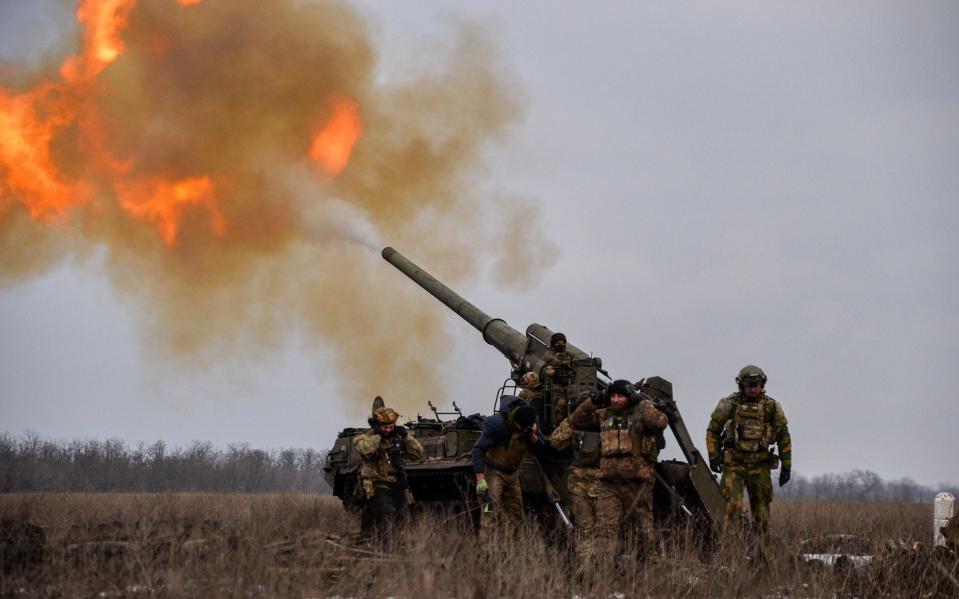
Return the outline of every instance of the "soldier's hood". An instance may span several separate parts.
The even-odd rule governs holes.
[[[501,397],[499,408],[497,411],[504,419],[508,418],[509,412],[512,408],[527,404],[527,402],[513,395],[505,395]]]

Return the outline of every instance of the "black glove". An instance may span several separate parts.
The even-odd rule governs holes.
[[[779,478],[779,486],[782,487],[788,483],[791,478],[791,468],[781,468]]]
[[[596,394],[591,397],[591,400],[596,407],[601,408],[607,407],[610,405],[610,401],[608,393],[604,392],[596,392]]]
[[[395,434],[399,437],[405,439],[408,434],[408,432],[406,428],[402,426],[396,426],[394,429]]]
[[[710,459],[709,463],[711,471],[718,473],[722,473],[723,467],[722,458],[717,456]]]

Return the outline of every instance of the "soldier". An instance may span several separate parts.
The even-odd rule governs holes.
[[[599,432],[600,441],[599,484],[597,496],[596,551],[597,555],[616,555],[620,532],[627,521],[635,520],[641,552],[649,548],[653,540],[653,490],[655,479],[655,465],[660,447],[659,438],[668,424],[668,418],[647,399],[642,399],[627,380],[615,380],[605,392],[579,404],[570,418],[571,425],[578,430]]]
[[[405,474],[405,460],[419,460],[423,454],[422,446],[404,427],[395,425],[399,415],[391,408],[379,407],[369,420],[371,429],[355,438],[353,443],[362,460],[360,478],[366,501],[363,519],[363,533],[369,535],[379,535],[379,540],[387,544],[391,544],[393,528],[405,518],[408,506],[412,501]]]
[[[779,486],[785,485],[791,478],[791,439],[785,415],[780,404],[765,393],[766,376],[762,369],[754,365],[748,365],[741,369],[736,379],[739,391],[722,399],[712,414],[707,430],[706,445],[712,471],[722,473],[721,486],[725,501],[726,527],[736,525],[742,518],[744,488],[748,491],[753,530],[760,535],[759,558],[764,558],[769,552],[769,505],[773,497],[770,470],[780,467]],[[771,447],[778,444],[779,454],[778,458]]]
[[[519,383],[520,389],[518,397],[526,402],[536,410],[537,416],[541,423],[548,421],[545,410],[543,386],[538,376],[535,372],[527,372],[520,377]]]
[[[571,499],[571,508],[575,526],[575,548],[582,564],[590,561],[594,554],[593,545],[596,532],[597,510],[596,506],[599,493],[599,470],[600,444],[598,432],[574,430],[568,418],[561,422],[549,437],[549,446],[558,451],[573,450],[573,460],[568,471],[567,486]]]
[[[568,416],[568,388],[572,381],[572,370],[573,356],[566,351],[567,341],[565,334],[558,332],[552,335],[549,341],[550,347],[545,356],[545,363],[541,370],[539,378],[543,383],[546,395],[553,408],[553,417],[552,422],[557,423]]]
[[[517,469],[529,450],[540,451],[545,447],[545,442],[537,426],[535,410],[524,401],[514,396],[503,396],[497,413],[486,419],[483,432],[472,447],[472,457],[476,481],[476,494],[485,501],[481,517],[481,527],[483,531],[489,531],[495,520],[507,519],[516,524],[521,523],[523,509],[522,494]]]

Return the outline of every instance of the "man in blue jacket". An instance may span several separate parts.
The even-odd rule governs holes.
[[[521,522],[523,509],[522,494],[518,473],[519,464],[530,450],[538,452],[546,446],[536,421],[536,410],[526,402],[514,396],[503,396],[497,413],[486,419],[483,432],[471,449],[476,482],[476,493],[484,502],[481,518],[481,530],[488,531],[495,521],[507,520],[517,525]]]

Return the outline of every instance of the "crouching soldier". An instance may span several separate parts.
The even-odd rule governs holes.
[[[572,427],[585,431],[598,431],[600,439],[599,483],[596,509],[597,513],[595,552],[601,555],[614,555],[621,549],[617,544],[621,533],[628,537],[631,531],[626,529],[626,523],[634,524],[640,553],[653,546],[653,490],[655,479],[655,465],[659,450],[659,437],[668,424],[667,416],[646,399],[642,399],[627,380],[615,380],[609,387],[606,393],[585,401],[578,406],[570,418]]]
[[[597,501],[599,494],[599,467],[600,448],[599,433],[595,431],[581,431],[574,429],[568,418],[561,422],[549,437],[549,445],[557,451],[573,450],[573,459],[568,472],[567,485],[571,499],[571,509],[574,521],[575,549],[581,563],[586,564],[595,554],[594,550],[597,516]]]
[[[363,517],[363,533],[385,544],[392,542],[394,528],[405,520],[412,498],[406,478],[405,460],[419,460],[423,454],[422,446],[404,427],[396,425],[398,414],[391,408],[379,407],[369,420],[372,429],[354,439],[354,446],[361,458],[360,478],[366,501]]]
[[[522,493],[518,473],[519,464],[531,449],[539,453],[546,445],[537,425],[535,409],[524,401],[514,396],[503,396],[497,413],[486,419],[483,432],[472,447],[473,466],[476,477],[476,492],[483,505],[481,516],[481,532],[487,534],[495,522],[509,521],[514,525],[521,523],[523,508]]]

